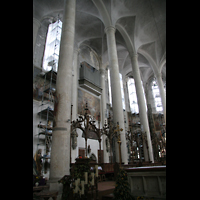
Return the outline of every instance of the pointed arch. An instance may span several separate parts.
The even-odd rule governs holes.
[[[127,32],[120,24],[116,23],[116,25],[115,25],[117,30],[119,31],[124,39],[125,43],[126,43],[127,49],[128,50],[130,55],[136,54],[136,52],[133,44]]]
[[[112,25],[111,19],[109,14],[103,2],[101,1],[103,0],[92,0],[94,4],[98,10],[103,20],[104,26],[107,27]]]
[[[142,54],[149,62],[151,67],[152,67],[153,71],[155,75],[159,74],[159,71],[155,62],[151,56],[145,51],[141,49],[138,49],[138,53]]]

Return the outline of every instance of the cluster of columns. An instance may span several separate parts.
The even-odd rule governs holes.
[[[70,126],[71,102],[75,102],[75,106],[73,108],[73,118],[75,119],[77,115],[77,90],[71,90],[72,75],[73,57],[74,59],[74,63],[73,84],[76,89],[77,87],[78,73],[77,66],[78,50],[74,50],[75,19],[76,5],[76,0],[66,0],[63,19],[61,42],[60,49],[56,88],[56,97],[54,123],[52,142],[51,155],[50,178],[50,183],[57,183],[57,181],[65,175],[69,175],[70,173],[70,132]],[[128,164],[128,157],[126,143],[125,133],[124,116],[122,104],[122,99],[120,87],[119,69],[115,36],[115,27],[109,26],[104,29],[107,37],[107,43],[109,63],[111,79],[112,100],[114,123],[119,122],[119,127],[123,129],[121,133],[121,143],[122,161],[124,164]],[[148,151],[145,149],[145,159],[154,162],[152,145],[146,110],[145,101],[142,86],[138,63],[138,57],[136,53],[132,55],[130,55],[132,64],[132,68],[136,89],[138,101],[141,124],[147,135],[148,147]],[[102,125],[105,120],[106,103],[105,84],[105,68],[100,65],[102,93],[101,97],[102,109]],[[105,150],[105,136],[103,136],[104,161],[108,163],[108,155]],[[159,74],[157,77],[159,88],[163,88],[161,76]],[[119,162],[119,156],[118,148],[116,148],[116,154],[117,162]],[[164,96],[162,99],[163,105],[166,105]],[[35,22],[36,29],[38,30],[39,24]],[[166,113],[165,106],[163,106],[165,117]],[[161,89],[161,97],[165,95]],[[127,95],[124,96],[127,100]],[[35,43],[35,39],[34,39],[33,43]]]
[[[108,56],[109,60],[111,81],[112,99],[113,113],[114,123],[119,122],[119,125],[123,130],[121,134],[121,142],[122,161],[126,164],[128,164],[127,150],[126,145],[125,131],[124,122],[124,117],[122,103],[121,90],[119,90],[120,86],[119,70],[117,53],[115,37],[115,27],[111,26],[109,26],[105,28],[107,39]],[[143,127],[143,131],[146,132],[148,145],[148,152],[145,142],[143,143],[144,149],[145,160],[147,161],[149,160],[153,162],[154,162],[153,152],[150,133],[147,116],[146,109],[145,101],[142,86],[138,63],[138,58],[137,54],[133,54],[135,55],[130,55],[132,64],[132,69],[135,82],[137,97],[138,99],[139,109],[141,124]],[[119,152],[117,150],[116,155],[118,159],[118,156],[117,156]]]

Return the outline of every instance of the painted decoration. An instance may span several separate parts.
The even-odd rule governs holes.
[[[100,112],[100,99],[89,93],[79,88],[78,89],[78,114],[84,115],[85,111],[86,101],[88,104],[88,113],[93,116],[94,116],[95,120],[98,121],[98,116]]]

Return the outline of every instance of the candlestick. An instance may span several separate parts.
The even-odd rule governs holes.
[[[92,179],[91,185],[94,186],[94,172],[91,173]]]
[[[81,183],[82,189],[81,194],[84,195],[84,180],[82,180]]]
[[[84,172],[85,176],[85,184],[88,184],[88,172]]]
[[[96,177],[98,177],[98,165],[95,165]]]

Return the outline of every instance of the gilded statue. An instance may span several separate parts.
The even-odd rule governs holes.
[[[42,150],[40,149],[38,149],[35,154],[34,157],[35,163],[36,161],[36,166],[38,173],[39,177],[41,175],[42,165],[42,161],[41,157],[43,156],[41,156]]]

